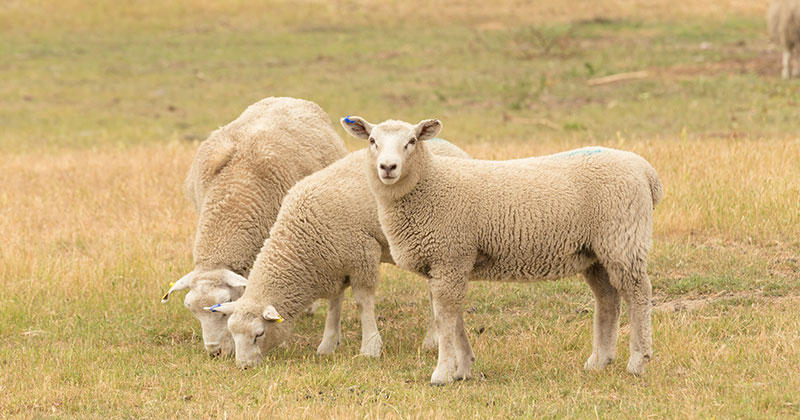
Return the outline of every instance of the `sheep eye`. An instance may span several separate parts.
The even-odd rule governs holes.
[[[414,137],[409,140],[408,144],[413,145],[416,143],[417,139],[418,138]]]
[[[371,145],[374,145],[375,143],[375,139],[373,138],[369,138],[369,141]]]
[[[262,332],[256,335],[255,336],[253,341],[255,345],[256,341],[257,343],[258,338],[262,337],[264,334],[263,330]]]

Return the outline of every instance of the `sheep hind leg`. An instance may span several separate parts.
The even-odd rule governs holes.
[[[322,341],[317,349],[317,354],[332,354],[339,343],[341,330],[341,310],[344,293],[343,291],[336,296],[330,299]]]
[[[630,327],[630,356],[627,366],[627,372],[638,376],[644,373],[646,365],[652,357],[651,295],[652,287],[645,266],[634,266],[627,270],[619,269],[609,269],[613,285],[615,277],[621,286],[624,298],[628,307]]]
[[[782,58],[782,70],[781,74],[782,78],[787,79],[790,77],[790,69],[792,53],[791,52],[791,48],[785,47],[783,51]]]
[[[595,298],[595,308],[593,324],[593,351],[584,366],[584,371],[601,370],[613,361],[615,357],[619,326],[620,306],[621,301],[619,292],[610,283],[608,272],[601,264],[596,263],[584,271],[582,274],[593,293]]]
[[[367,288],[353,288],[353,295],[359,309],[362,331],[362,342],[360,354],[367,356],[376,358],[380,356],[382,349],[382,340],[377,325],[374,310],[374,289],[368,289]]]

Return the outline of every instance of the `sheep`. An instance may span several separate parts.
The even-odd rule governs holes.
[[[382,342],[374,317],[374,294],[379,278],[380,262],[391,262],[388,244],[380,228],[376,206],[370,190],[363,183],[362,161],[366,159],[366,149],[352,153],[339,161],[301,181],[289,191],[270,234],[255,263],[244,295],[238,301],[207,308],[223,314],[229,314],[228,327],[234,339],[237,364],[241,367],[256,366],[267,351],[287,338],[294,318],[301,309],[316,299],[327,298],[330,303],[322,340],[317,349],[318,354],[331,354],[339,343],[341,306],[345,289],[350,285],[359,308],[362,330],[361,355],[377,357],[381,354]],[[431,144],[434,153],[462,158],[470,157],[454,145],[442,140]],[[429,327],[423,347],[435,347],[435,332]]]
[[[628,303],[631,325],[631,354],[627,368],[632,374],[642,374],[651,354],[651,285],[645,268],[651,245],[653,210],[663,195],[659,176],[648,162],[633,153],[604,148],[586,148],[545,157],[504,161],[458,160],[430,154],[426,140],[435,137],[443,127],[438,119],[424,120],[415,125],[393,119],[374,126],[361,117],[350,117],[340,123],[354,137],[369,140],[369,159],[365,160],[366,182],[376,199],[381,227],[390,245],[391,256],[398,266],[428,277],[437,325],[439,356],[430,383],[438,385],[469,377],[474,359],[462,318],[468,280],[519,281],[555,279],[581,272],[595,297],[593,352],[584,366],[586,370],[602,369],[615,358],[621,295]]]
[[[783,78],[795,77],[800,76],[800,0],[772,0],[768,9],[767,18],[768,30],[771,38],[775,42],[783,49],[782,62],[782,70],[781,74]],[[795,64],[793,68],[791,63],[793,56],[795,60]]]
[[[341,138],[334,130],[327,114],[313,102],[291,98],[266,98],[248,107],[237,119],[213,132],[199,147],[184,184],[185,193],[199,214],[193,253],[195,269],[176,282],[162,298],[164,304],[175,291],[190,289],[183,302],[201,323],[205,349],[211,355],[231,355],[234,347],[223,318],[202,309],[215,303],[235,300],[241,296],[247,282],[246,277],[277,215],[284,195],[297,181],[346,155],[347,151]]]

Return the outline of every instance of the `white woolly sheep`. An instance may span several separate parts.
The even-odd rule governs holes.
[[[231,314],[228,327],[235,341],[237,363],[243,367],[257,365],[265,352],[287,339],[294,318],[300,310],[316,299],[327,298],[330,303],[322,341],[317,350],[321,354],[331,354],[339,342],[342,298],[345,290],[350,285],[359,308],[362,330],[361,354],[373,357],[380,356],[382,342],[374,317],[374,294],[379,278],[380,262],[392,262],[387,241],[380,228],[375,202],[369,189],[363,182],[363,162],[368,151],[361,149],[301,181],[289,191],[270,234],[255,263],[244,295],[237,301],[213,307],[216,312]],[[463,158],[470,158],[462,150],[442,139],[432,143],[430,148],[433,153]],[[429,327],[424,346],[435,347],[435,332]]]
[[[629,306],[631,329],[630,358],[627,368],[630,373],[642,374],[651,355],[651,285],[645,269],[651,244],[653,209],[662,196],[661,183],[653,167],[636,154],[604,148],[586,148],[545,157],[507,161],[459,160],[430,154],[425,141],[437,135],[442,125],[437,119],[422,121],[416,125],[391,120],[374,126],[358,116],[341,123],[351,135],[370,141],[366,180],[377,201],[380,224],[389,243],[393,259],[399,265],[429,278],[438,331],[439,359],[430,381],[435,385],[469,377],[474,358],[461,317],[469,280],[522,281],[560,278],[581,272],[596,297],[593,350],[584,368],[601,369],[613,360],[616,348],[621,294]]]
[[[335,132],[327,114],[313,102],[291,98],[266,98],[248,107],[237,119],[212,133],[199,147],[185,182],[185,192],[199,214],[199,218],[194,247],[194,270],[176,282],[162,298],[162,302],[167,302],[171,293],[189,288],[184,304],[201,322],[205,347],[209,355],[232,354],[233,346],[224,316],[206,312],[203,308],[216,303],[236,300],[242,295],[248,273],[277,215],[284,195],[297,181],[346,155],[347,151],[339,135]]]
[[[782,72],[781,74],[783,78],[795,77],[800,75],[800,0],[772,0],[768,9],[767,16],[768,31],[773,41],[777,43],[783,50],[782,57]],[[796,62],[792,65],[793,57]]]

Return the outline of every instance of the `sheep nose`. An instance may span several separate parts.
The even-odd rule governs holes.
[[[389,171],[391,171],[397,168],[397,164],[385,165],[387,164],[381,164],[379,165],[380,169],[381,169],[388,172]]]

